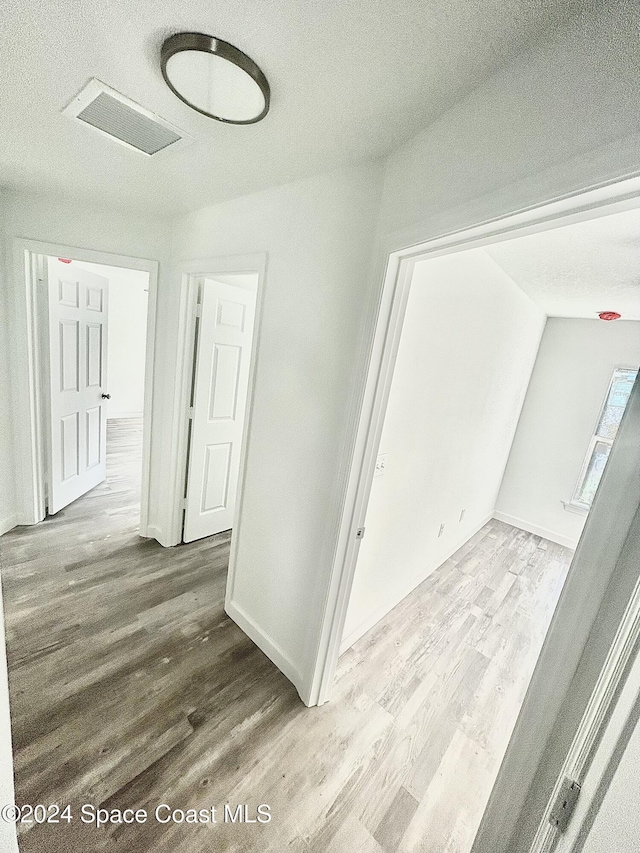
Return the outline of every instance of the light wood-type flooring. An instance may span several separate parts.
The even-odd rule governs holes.
[[[396,853],[468,853],[568,569],[571,551],[495,520],[489,523],[341,658],[333,701],[320,708],[305,709],[287,680],[222,611],[230,537],[224,536],[170,549],[137,537],[141,423],[110,421],[107,482],[41,525],[17,529],[0,540],[7,631],[17,802],[73,804],[74,823],[20,828],[22,853],[152,853]],[[181,810],[216,807],[246,803],[251,818],[260,803],[271,806],[271,823],[160,824],[153,817],[154,808],[162,803]],[[96,828],[80,823],[79,807],[86,803],[114,809],[146,808],[150,816],[145,824]]]

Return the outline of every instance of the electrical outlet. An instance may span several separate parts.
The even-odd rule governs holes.
[[[460,522],[462,522],[464,518],[466,510],[467,509],[462,509],[460,514],[459,521]]]
[[[377,477],[383,475],[385,471],[386,465],[387,454],[381,454],[377,457],[376,462],[374,476]]]
[[[445,523],[442,523],[440,526],[438,534],[438,538],[441,537],[445,527]]]

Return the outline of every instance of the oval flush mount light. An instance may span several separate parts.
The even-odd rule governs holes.
[[[166,39],[161,49],[161,69],[165,81],[174,94],[190,107],[204,115],[226,123],[237,124],[250,124],[260,121],[269,112],[270,90],[266,77],[254,61],[236,47],[220,39],[200,33],[177,33]]]

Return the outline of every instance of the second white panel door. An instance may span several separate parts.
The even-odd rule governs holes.
[[[232,528],[237,490],[249,375],[256,293],[244,288],[204,278],[201,285],[201,307],[194,377],[193,414],[188,466],[186,505],[183,540],[188,542]]]
[[[106,370],[108,306],[108,279],[50,256],[48,266],[49,355],[50,370],[49,397],[50,459],[50,486],[48,513],[54,514],[106,479]]]

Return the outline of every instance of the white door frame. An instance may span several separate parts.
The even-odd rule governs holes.
[[[634,177],[574,194],[420,243],[398,248],[392,238],[383,248],[382,257],[387,259],[379,302],[350,468],[332,568],[321,634],[312,682],[310,704],[322,704],[329,700],[333,686],[359,549],[358,529],[364,526],[376,461],[410,287],[413,266],[418,259],[433,258],[495,243],[509,238],[523,236],[640,207],[640,177]]]
[[[246,460],[250,438],[256,374],[263,312],[267,258],[265,252],[252,254],[215,257],[184,262],[179,269],[181,280],[180,306],[178,320],[177,363],[175,389],[172,409],[173,415],[171,448],[168,460],[168,493],[173,496],[169,509],[169,517],[164,520],[163,529],[169,530],[169,539],[161,544],[176,545],[182,541],[182,530],[188,457],[188,434],[190,401],[193,375],[197,296],[199,279],[204,276],[239,274],[257,274],[256,310],[251,348],[248,388],[240,460],[240,465],[227,584],[228,596],[233,589],[236,559],[240,537],[246,475]]]
[[[157,261],[75,247],[20,238],[13,240],[14,281],[23,283],[26,312],[25,316],[22,301],[18,307],[20,325],[25,323],[28,352],[28,386],[18,390],[22,404],[15,407],[14,420],[15,436],[23,435],[22,453],[29,459],[24,461],[28,467],[19,523],[34,524],[45,518],[46,435],[42,356],[40,326],[41,320],[37,311],[36,289],[43,272],[39,268],[39,256],[65,257],[74,260],[142,271],[149,273],[149,288],[145,366],[143,446],[140,530],[140,536],[149,536],[149,521],[151,445],[151,429],[153,410],[153,390],[156,326],[156,309],[159,265]],[[20,412],[29,411],[27,430],[20,417]]]
[[[529,853],[549,853],[554,849],[559,833],[550,822],[551,812],[560,793],[563,780],[568,777],[582,785],[593,761],[595,751],[611,717],[621,715],[625,721],[632,709],[620,702],[634,660],[637,656],[640,637],[640,576],[635,584],[603,666],[589,700],[544,811],[541,816],[536,834],[529,848]],[[633,544],[640,541],[640,515],[636,513],[618,562],[638,560],[638,546]],[[640,374],[628,405],[640,410]],[[569,836],[575,836],[578,822],[577,816],[569,830]],[[620,565],[618,574],[624,573],[624,566]],[[584,804],[580,806],[584,816]],[[626,553],[625,546],[631,548]]]
[[[602,678],[599,682],[585,714],[558,782],[567,777],[578,781],[582,787],[576,808],[563,835],[551,829],[548,820],[550,810],[559,792],[559,783],[555,787],[529,853],[538,853],[552,849],[561,853],[571,853],[582,850],[625,751],[637,725],[640,712],[640,655],[629,644],[635,632],[637,641],[639,617],[637,600],[640,592],[638,583],[612,648],[623,653],[610,655],[603,672],[613,676],[614,666],[624,673],[625,665],[629,672],[626,678],[614,677]],[[610,697],[611,701],[595,701],[597,697],[603,700],[606,694],[603,689],[608,682],[616,690]],[[635,520],[635,539],[640,542],[640,515]],[[633,632],[633,620],[626,619],[634,609],[636,613],[635,628]],[[571,761],[582,756],[591,758],[588,763]]]

